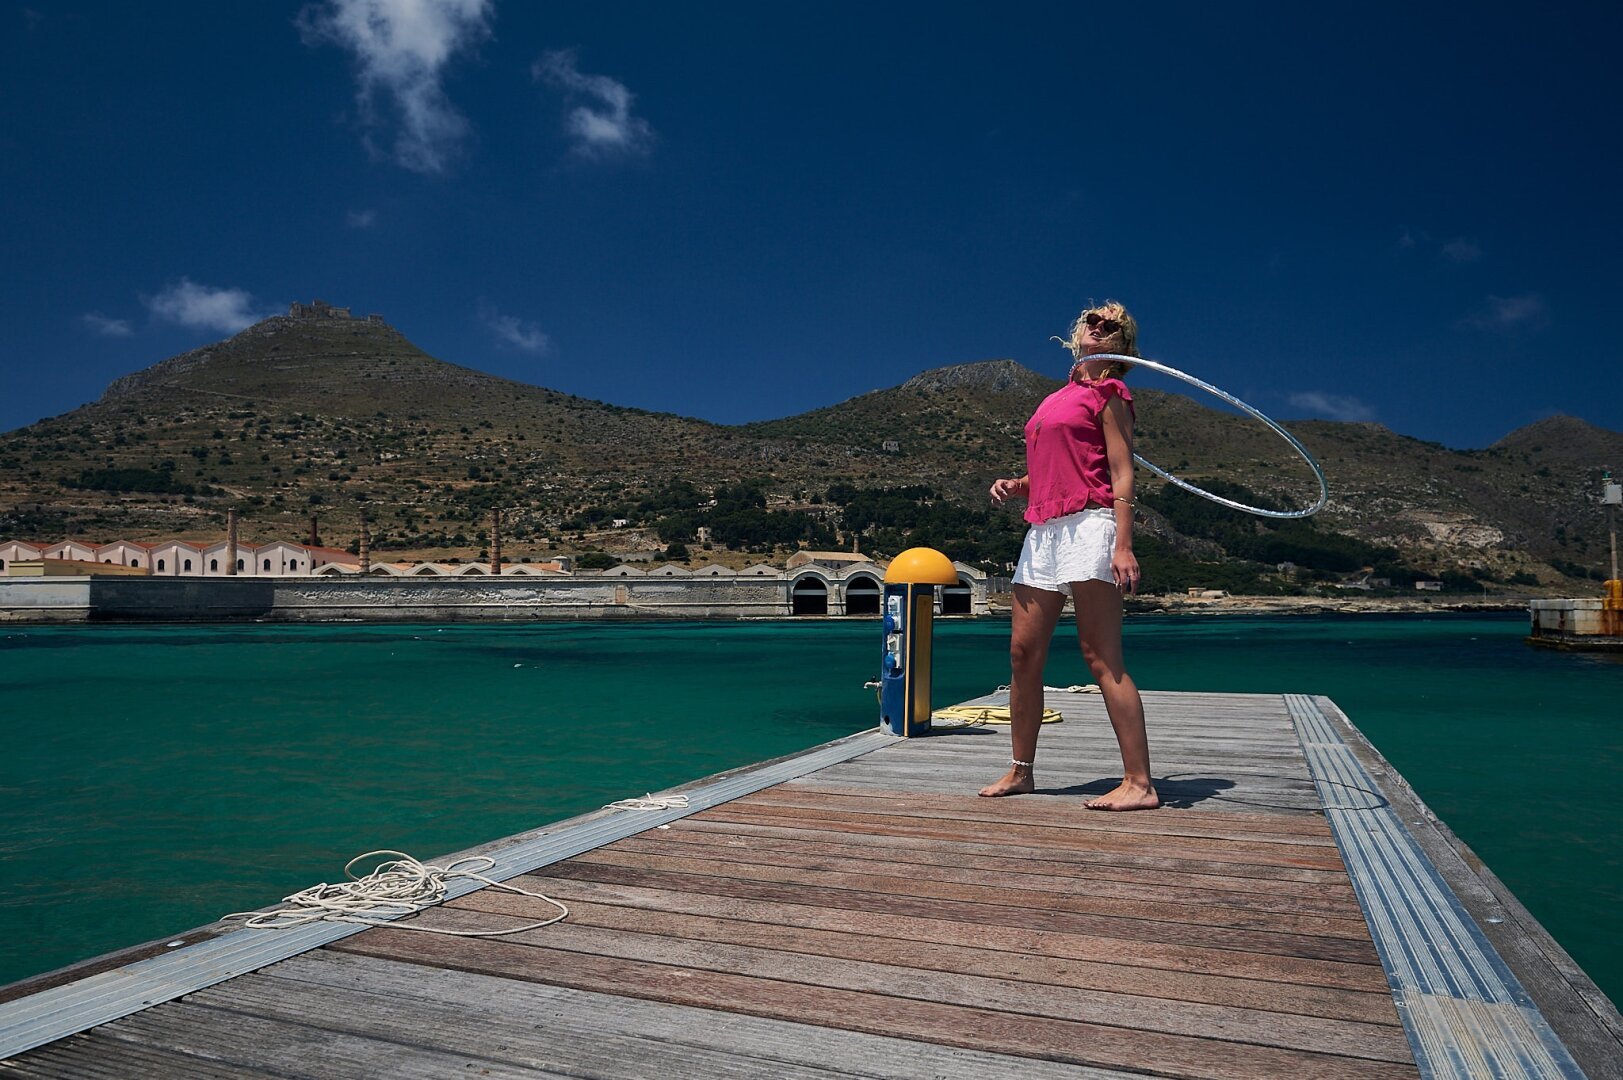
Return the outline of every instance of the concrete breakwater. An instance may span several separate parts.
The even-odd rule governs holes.
[[[537,578],[193,578],[117,577],[0,579],[0,621],[23,622],[257,621],[320,622],[353,620],[382,622],[629,618],[713,618],[813,616],[876,616],[878,589],[811,572],[774,577],[672,578],[578,575]],[[960,586],[937,595],[938,610],[948,614],[983,614],[987,612],[985,581],[965,575]]]

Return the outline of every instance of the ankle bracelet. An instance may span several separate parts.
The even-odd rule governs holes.
[[[1011,765],[1018,767],[1032,768],[1034,765],[1034,761],[1019,761],[1021,760],[1011,758]]]

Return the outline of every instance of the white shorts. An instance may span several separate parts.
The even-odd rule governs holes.
[[[1106,507],[1094,507],[1056,518],[1029,528],[1012,583],[1071,596],[1071,582],[1094,580],[1114,582],[1111,564],[1117,531],[1113,509]]]

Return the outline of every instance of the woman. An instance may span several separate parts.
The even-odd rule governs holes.
[[[1084,804],[1091,809],[1120,811],[1156,808],[1161,804],[1152,782],[1141,695],[1122,663],[1122,593],[1136,590],[1140,570],[1132,551],[1133,477],[1131,396],[1121,379],[1129,366],[1120,361],[1089,359],[1104,352],[1137,356],[1137,323],[1119,302],[1109,301],[1080,314],[1065,342],[1075,359],[1067,384],[1041,403],[1025,428],[1028,474],[1018,479],[997,479],[989,489],[995,503],[1017,495],[1027,498],[1026,520],[1031,523],[1014,577],[1010,693],[1012,756],[1010,771],[978,793],[990,798],[1034,791],[1034,761],[1043,708],[1043,671],[1050,641],[1068,595],[1074,601],[1081,652],[1101,690],[1125,766],[1119,787]]]

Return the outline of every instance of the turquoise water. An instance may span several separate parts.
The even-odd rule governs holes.
[[[427,858],[728,768],[795,751],[873,725],[878,639],[872,622],[583,624],[473,627],[91,627],[0,629],[0,821],[0,983],[185,929],[335,876],[350,856],[388,846]],[[1613,796],[1623,773],[1623,662],[1526,648],[1523,618],[1195,618],[1139,618],[1128,623],[1129,664],[1145,689],[1324,693],[1333,698],[1616,1001],[1623,993],[1623,963],[1612,943],[1623,900],[1623,807]],[[985,620],[938,623],[936,703],[978,696],[1006,680],[1007,623]],[[1055,649],[1046,681],[1061,685],[1087,680],[1070,645]]]

